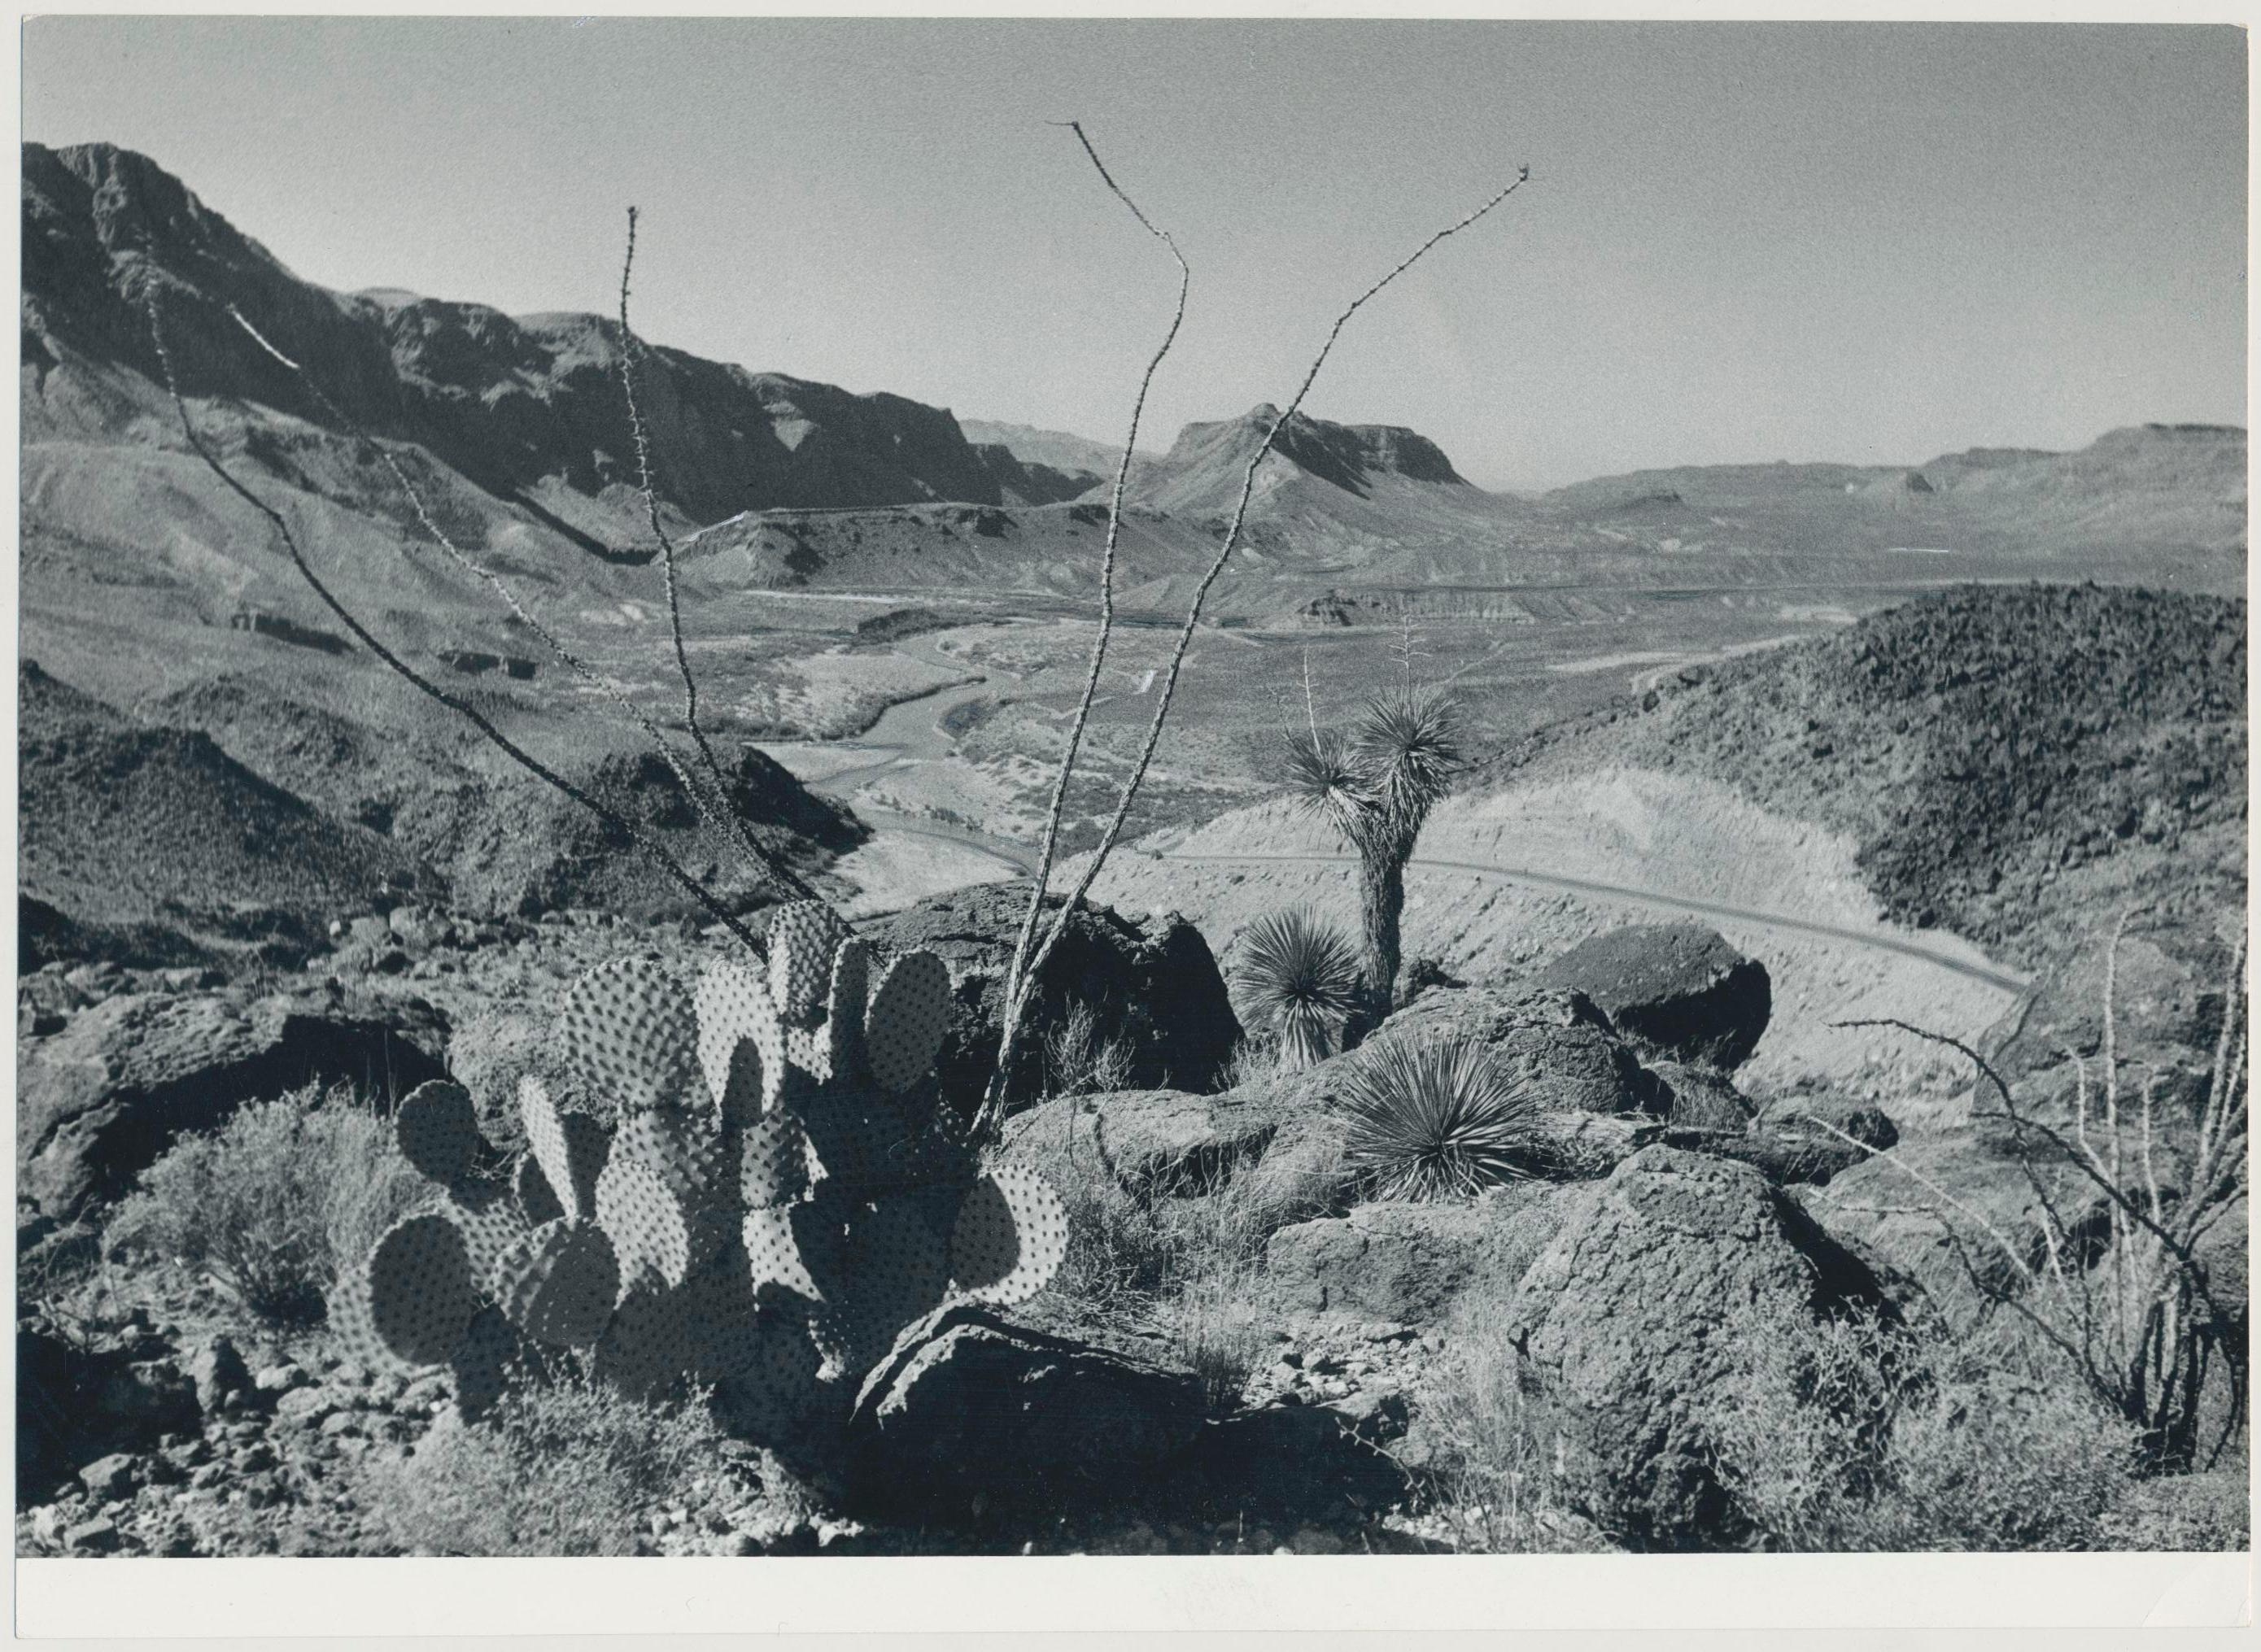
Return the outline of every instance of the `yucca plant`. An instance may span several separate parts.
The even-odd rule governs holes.
[[[1355,1005],[1359,964],[1353,948],[1341,932],[1303,908],[1271,913],[1250,925],[1235,952],[1231,981],[1245,1019],[1276,1031],[1281,1064],[1291,1068],[1308,1067],[1329,1056],[1334,1034]]]
[[[1345,1162],[1376,1198],[1424,1199],[1474,1194],[1489,1186],[1526,1176],[1538,1152],[1539,1103],[1526,1079],[1499,1066],[1487,1046],[1471,1037],[1419,1041],[1391,1039],[1369,1048],[1349,1075],[1340,1105],[1347,1119]]]
[[[1448,693],[1405,686],[1371,696],[1348,733],[1311,726],[1288,735],[1284,769],[1289,790],[1304,805],[1331,819],[1359,856],[1364,972],[1372,1015],[1377,1021],[1393,1007],[1401,958],[1401,926],[1404,898],[1403,873],[1426,819],[1464,762],[1458,701]]]

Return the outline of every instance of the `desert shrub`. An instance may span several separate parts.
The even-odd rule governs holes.
[[[1098,1019],[1087,1004],[1079,1001],[1073,1005],[1064,1021],[1045,1033],[1043,1048],[1052,1097],[1110,1092],[1128,1087],[1133,1068],[1133,1054],[1124,1039],[1108,1037],[1100,1031]]]
[[[2250,1547],[2250,1486],[2246,1470],[2243,1467],[2180,1476],[2171,1476],[2136,1482],[2099,1520],[2101,1546],[2114,1549],[2191,1552],[2241,1551]]]
[[[513,1387],[487,1418],[470,1425],[451,1411],[436,1422],[411,1457],[371,1463],[362,1474],[361,1497],[378,1526],[406,1549],[455,1555],[616,1555],[635,1553],[639,1529],[653,1507],[673,1497],[690,1478],[719,1464],[721,1436],[703,1405],[646,1405],[603,1384],[570,1380],[547,1386]]]
[[[1232,966],[1233,997],[1243,1022],[1268,1029],[1274,1037],[1278,1065],[1289,1069],[1307,1067],[1328,1057],[1341,1025],[1355,1005],[1359,968],[1355,952],[1341,932],[1301,908],[1268,914],[1252,924],[1238,940]]]
[[[107,1242],[112,1251],[138,1250],[204,1269],[256,1319],[284,1327],[317,1323],[341,1269],[356,1264],[389,1226],[424,1201],[429,1188],[399,1154],[387,1123],[342,1086],[325,1093],[312,1087],[247,1106],[216,1130],[184,1137],[145,1172],[139,1188],[120,1203],[109,1223]]]
[[[1453,1357],[1440,1373],[1431,1377],[1414,1397],[1422,1432],[1430,1448],[1421,1507],[1460,1552],[1495,1554],[1586,1552],[1610,1548],[1597,1529],[1570,1506],[1570,1488],[1546,1429],[1531,1413],[1519,1370],[1519,1355],[1499,1324],[1494,1303],[1489,1312],[1464,1310],[1456,1318]]]
[[[1463,1037],[1420,1041],[1392,1040],[1370,1048],[1346,1079],[1341,1105],[1347,1126],[1344,1150],[1346,1165],[1377,1198],[1422,1199],[1467,1194],[1525,1175],[1540,1150],[1539,1100],[1525,1079],[1498,1064],[1486,1045]]]
[[[1228,1266],[1202,1268],[1187,1278],[1159,1315],[1175,1357],[1200,1377],[1205,1398],[1212,1410],[1229,1410],[1238,1404],[1247,1380],[1273,1343],[1248,1276]]]
[[[1745,1308],[1728,1325],[1741,1357],[1732,1377],[1703,1398],[1721,1481],[1767,1547],[1797,1551],[2082,1549],[2104,1541],[2099,1519],[2132,1481],[2136,1432],[2078,1384],[2014,1348],[1954,1343],[1940,1334],[1913,1331],[1868,1312],[1819,1319],[1793,1305]]]

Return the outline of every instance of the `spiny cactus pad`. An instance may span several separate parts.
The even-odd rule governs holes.
[[[788,903],[772,914],[767,934],[770,994],[788,1026],[808,1025],[825,1008],[836,948],[852,935],[846,924],[828,905],[814,900]]]
[[[1023,1301],[1043,1289],[1057,1270],[1066,1254],[1067,1230],[1066,1210],[1055,1191],[1039,1176],[1022,1165],[996,1166],[977,1182],[960,1206],[951,1242],[951,1271],[957,1288],[969,1298],[1002,1306]]]
[[[950,983],[946,967],[932,953],[913,952],[898,956],[889,965],[872,992],[864,1029],[865,1056],[872,1081],[889,1093],[904,1089],[930,1069],[947,1028],[951,1010]]]
[[[709,965],[701,974],[693,998],[699,1030],[698,1059],[716,1109],[724,1121],[752,1117],[761,1110],[764,1075],[782,1067],[786,1058],[783,1026],[761,976],[744,966],[726,962]]]
[[[470,1175],[479,1140],[476,1112],[469,1092],[446,1080],[434,1080],[419,1086],[398,1102],[394,1113],[395,1137],[406,1159],[425,1176],[445,1186]]]
[[[443,1215],[424,1214],[403,1219],[381,1238],[368,1260],[367,1277],[371,1326],[381,1342],[398,1358],[419,1367],[445,1362],[457,1348],[480,1305],[461,1230]]]
[[[594,1344],[610,1319],[619,1285],[619,1267],[610,1239],[594,1226],[560,1219],[527,1232],[501,1258],[494,1272],[495,1291],[505,1314],[526,1336],[560,1348]]]
[[[519,1096],[520,1115],[530,1153],[564,1215],[578,1221],[592,1214],[595,1184],[606,1156],[608,1139],[601,1123],[585,1114],[566,1112],[558,1106],[540,1078],[529,1076],[520,1079]]]
[[[694,1076],[697,1029],[694,1007],[671,971],[654,960],[626,956],[600,965],[580,976],[568,990],[559,1018],[559,1029],[567,1055],[588,1083],[615,1096],[625,1111],[680,1105]]]

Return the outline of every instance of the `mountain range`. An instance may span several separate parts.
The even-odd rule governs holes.
[[[154,280],[182,390],[201,404],[222,446],[356,544],[360,565],[406,518],[398,490],[337,416],[239,325],[231,311],[304,368],[334,409],[395,450],[436,496],[438,518],[543,579],[603,585],[601,568],[649,560],[614,321],[585,313],[511,317],[484,306],[386,290],[339,293],[301,280],[148,158],[110,145],[25,145],[22,413],[26,533],[100,543],[169,518],[168,541],[184,533],[177,494],[222,508],[205,479],[152,461],[177,450],[140,300]],[[2244,432],[2230,427],[2150,426],[2114,432],[2079,454],[1985,448],[1911,466],[1751,465],[1647,470],[1524,498],[1473,488],[1434,442],[1400,426],[1338,425],[1298,415],[1258,466],[1245,543],[1216,597],[1223,612],[1278,613],[1346,586],[1531,588],[1899,581],[1909,571],[1996,577],[2072,573],[2213,590],[2243,589]],[[649,346],[639,373],[664,520],[692,539],[686,579],[714,589],[979,587],[1085,598],[1116,449],[1075,435],[972,421],[895,395],[865,394]],[[1122,548],[1131,602],[1167,605],[1207,568],[1274,408],[1260,405],[1237,418],[1187,426],[1166,453],[1134,462]],[[260,581],[219,549],[227,601]]]

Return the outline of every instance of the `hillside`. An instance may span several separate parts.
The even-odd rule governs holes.
[[[144,962],[243,956],[291,962],[323,943],[327,923],[410,895],[478,918],[586,906],[642,918],[703,916],[641,853],[542,782],[469,748],[407,753],[375,726],[229,676],[183,690],[151,705],[146,722],[82,692],[26,659],[18,675],[22,894],[60,917],[79,949]],[[662,841],[730,903],[745,904],[758,884],[696,821],[674,778],[655,755],[596,746],[596,755],[564,761],[568,777]],[[770,760],[748,748],[736,759],[735,802],[759,842],[807,876],[867,835],[847,812],[811,795]]]
[[[1863,876],[1891,919],[1917,928],[1945,928],[2016,962],[2036,962],[2076,915],[2143,890],[2243,889],[2247,778],[2245,603],[2206,597],[2087,586],[1960,587],[1873,615],[1836,633],[1682,674],[1633,705],[1540,732],[1478,778],[1479,786],[1531,783],[1613,765],[1719,780],[1770,812],[1849,833]]]

